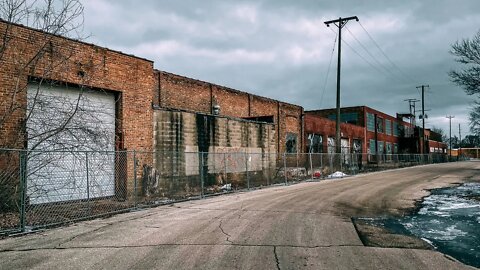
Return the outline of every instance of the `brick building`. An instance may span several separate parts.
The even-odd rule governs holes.
[[[304,152],[321,153],[335,153],[335,140],[336,122],[327,118],[307,112],[305,116],[305,140],[306,144]],[[341,123],[341,129],[342,151],[347,152],[365,153],[365,129],[359,126],[347,123]]]
[[[0,55],[0,140],[0,148],[27,149],[33,151],[66,150],[72,153],[47,163],[39,177],[29,176],[30,186],[46,183],[54,178],[60,185],[65,186],[62,179],[82,183],[87,173],[99,175],[96,181],[107,187],[103,194],[93,194],[93,197],[115,195],[119,186],[127,184],[127,193],[132,191],[133,175],[133,162],[126,157],[115,156],[88,161],[92,167],[97,167],[98,171],[82,172],[77,169],[75,177],[68,175],[51,177],[50,172],[60,167],[62,162],[78,168],[85,167],[85,161],[74,155],[75,151],[97,151],[130,150],[145,151],[135,157],[144,170],[144,174],[153,168],[170,175],[185,176],[215,173],[218,159],[211,158],[222,152],[258,153],[257,159],[248,159],[259,166],[250,165],[247,170],[261,172],[275,165],[276,159],[269,154],[280,152],[296,152],[303,149],[303,108],[299,106],[154,69],[152,61],[79,41],[46,33],[32,28],[0,21],[0,32],[5,43]],[[65,200],[60,196],[51,196],[47,199],[28,193],[29,199],[35,203]],[[200,158],[184,155],[188,152],[207,152],[205,169],[199,170]],[[43,193],[69,193],[55,183],[49,183],[53,188]],[[41,164],[43,156],[36,159],[30,159],[26,167]],[[81,192],[69,199],[83,199],[85,194]],[[232,164],[229,172],[237,171]],[[118,172],[119,165],[125,168]]]
[[[394,117],[366,106],[357,106],[341,108],[341,123],[342,138],[351,142],[344,145],[347,147],[353,147],[352,140],[361,140],[362,144],[361,148],[364,153],[392,154],[413,153],[420,153],[421,142],[419,134],[421,134],[419,127],[414,127],[411,123],[403,121],[403,119]],[[425,131],[425,138],[428,143],[427,152],[444,152],[446,145],[440,142],[437,134],[427,128]],[[336,119],[336,109],[332,109],[314,110],[305,112],[307,116],[311,115],[331,120],[334,123]],[[335,124],[331,130],[324,130],[323,136],[335,138]],[[357,131],[355,135],[352,134],[352,128],[348,124],[363,128],[363,136],[358,136],[361,132]],[[314,119],[310,117],[305,117],[310,122],[326,123],[318,118]],[[312,123],[306,123],[306,133],[314,132],[316,130],[311,130]]]
[[[269,123],[274,125],[273,136],[276,145],[271,150],[277,152],[296,152],[303,148],[304,143],[303,138],[303,107],[267,98],[207,82],[202,81],[162,71],[155,70],[155,75],[157,83],[155,96],[153,102],[155,110],[158,114],[163,111],[178,110],[206,115],[235,118],[239,121],[244,121],[262,123]],[[245,147],[248,141],[242,143]]]

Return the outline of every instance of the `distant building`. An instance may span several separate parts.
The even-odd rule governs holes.
[[[420,138],[421,128],[413,126],[411,123],[403,121],[403,115],[398,114],[394,117],[366,106],[341,107],[341,128],[342,146],[343,152],[360,152],[372,154],[396,154],[421,153],[421,148],[422,144]],[[321,137],[323,145],[322,149],[323,153],[329,150],[334,153],[335,145],[335,131],[336,109],[327,109],[306,111],[305,126],[305,132],[306,138],[312,138]],[[429,129],[425,129],[425,140],[427,144],[425,153],[429,153],[438,152],[445,153],[446,145],[442,142],[439,134],[435,133]],[[323,125],[323,128],[318,128],[319,125]]]

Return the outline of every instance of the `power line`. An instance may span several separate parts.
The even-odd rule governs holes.
[[[363,56],[359,53],[346,41],[342,38],[341,40],[343,41],[348,48],[365,62],[369,65],[374,69],[379,72],[385,74],[385,71],[384,71],[380,69],[376,66],[373,64]],[[334,33],[335,33],[331,28],[330,30]]]
[[[378,44],[373,38],[363,25],[359,22],[359,24],[363,30],[364,30],[367,35],[379,50],[387,60],[388,61],[389,61],[391,65],[397,69],[403,76],[414,83],[416,80],[412,77],[407,74],[394,63],[381,48]]]
[[[393,77],[393,78],[398,79],[401,81],[403,81],[403,79],[399,79],[395,73],[389,68],[380,62],[357,37],[353,34],[348,27],[345,27],[349,33],[355,40],[363,49],[377,64]]]
[[[333,56],[335,50],[335,46],[337,41],[338,36],[336,34],[334,41],[334,42],[330,59],[327,72],[325,79],[323,88],[320,103],[320,107],[321,107],[323,102],[324,94],[325,93],[328,79],[331,67]]]

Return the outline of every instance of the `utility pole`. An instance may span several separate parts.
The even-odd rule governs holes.
[[[421,154],[423,154],[426,152],[425,149],[426,145],[425,144],[425,117],[424,100],[424,96],[425,88],[429,88],[429,85],[422,85],[416,87],[417,89],[420,88],[422,89],[422,100],[421,98],[422,104],[422,120],[421,145],[422,145],[421,150]]]
[[[421,101],[417,99],[408,98],[410,99],[406,99],[403,101],[407,101],[409,104],[409,109],[410,115],[413,115],[413,119],[411,116],[410,119],[410,124],[413,126],[417,125],[416,124],[416,114],[415,103]]]
[[[462,156],[461,155],[461,145],[462,141],[461,132],[461,126],[459,122],[458,126],[459,130],[459,150],[458,157]]]
[[[452,118],[456,117],[454,116],[449,115],[451,116],[446,116],[446,118],[448,118],[450,123],[449,136],[449,145],[450,151],[449,156],[451,161],[452,153],[452,148],[451,133],[452,132],[451,129],[451,122]]]
[[[336,140],[335,145],[336,143],[336,153],[341,153],[341,146],[340,125],[341,119],[340,106],[340,82],[341,60],[341,43],[342,39],[341,37],[342,29],[350,20],[354,20],[359,21],[358,16],[353,16],[345,18],[340,18],[336,20],[332,20],[324,22],[328,28],[332,24],[338,27],[338,50],[337,73],[337,82],[336,105]]]

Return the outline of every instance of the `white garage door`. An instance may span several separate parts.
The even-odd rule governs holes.
[[[29,152],[27,162],[27,193],[30,203],[34,204],[95,198],[115,195],[114,176],[115,156],[113,152],[107,152],[115,150],[115,101],[114,94],[75,87],[55,86],[45,84],[30,83],[27,90],[27,139]]]

